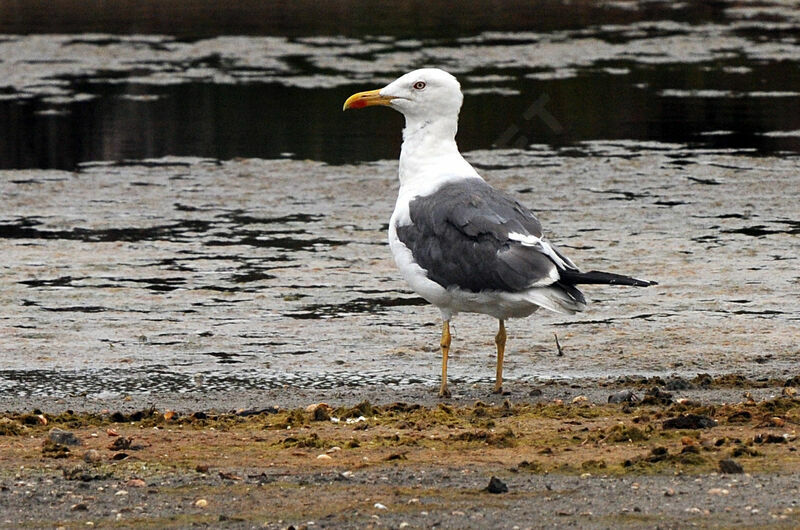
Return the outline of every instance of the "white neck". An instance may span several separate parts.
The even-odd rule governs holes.
[[[480,177],[471,165],[460,155],[455,139],[457,128],[457,116],[452,118],[443,117],[427,118],[419,118],[407,115],[399,164],[399,175],[401,188],[420,188],[437,187],[446,181],[457,179]]]

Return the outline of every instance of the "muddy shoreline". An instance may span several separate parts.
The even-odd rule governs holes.
[[[373,389],[336,393],[303,392],[293,389],[254,396],[140,396],[111,400],[22,400],[9,403],[28,411],[0,413],[0,515],[0,526],[181,528],[222,525],[232,528],[487,528],[532,528],[562,526],[589,528],[686,527],[745,527],[794,528],[800,520],[799,445],[800,402],[793,387],[748,387],[666,391],[662,388],[627,387],[629,402],[607,404],[609,392],[620,395],[620,387],[582,388],[578,385],[514,388],[509,395],[490,397],[487,388],[469,388],[452,399],[440,401],[429,388]],[[326,404],[312,401],[325,396]]]
[[[0,528],[508,528],[797,528],[800,524],[800,424],[798,218],[800,131],[799,10],[784,2],[546,2],[487,13],[482,2],[467,2],[459,14],[434,8],[419,18],[416,1],[359,12],[360,1],[330,2],[326,17],[310,4],[122,1],[115,16],[86,2],[33,0],[0,5],[0,198]],[[475,314],[456,317],[449,374],[453,398],[438,399],[440,316],[402,283],[386,247],[386,226],[395,198],[401,117],[382,113],[342,114],[341,104],[350,93],[380,86],[406,70],[427,65],[446,68],[459,77],[465,96],[458,139],[465,156],[492,185],[515,195],[539,216],[550,240],[583,269],[610,270],[660,282],[648,290],[587,287],[588,312],[570,317],[542,313],[508,323],[505,396],[492,395],[495,320]]]
[[[215,411],[220,413],[276,407],[282,409],[302,408],[313,403],[325,402],[339,406],[353,406],[363,401],[384,405],[398,401],[418,404],[427,407],[437,407],[441,402],[464,407],[480,400],[490,404],[499,404],[508,399],[515,402],[532,403],[560,400],[569,403],[574,399],[583,396],[593,403],[607,403],[609,396],[628,389],[640,398],[652,387],[663,388],[677,399],[687,399],[706,404],[736,403],[749,395],[758,400],[770,399],[781,395],[786,382],[766,381],[755,386],[745,379],[735,385],[715,385],[711,388],[700,388],[684,378],[667,378],[670,384],[658,386],[658,379],[632,378],[639,380],[638,384],[607,380],[601,381],[579,380],[567,383],[549,382],[542,384],[519,382],[506,382],[503,396],[492,393],[492,384],[451,384],[452,398],[443,400],[437,396],[438,384],[398,386],[374,385],[330,390],[289,387],[277,389],[222,391],[205,391],[201,389],[180,393],[137,393],[100,396],[75,395],[62,397],[44,396],[6,396],[3,401],[3,410],[21,412],[37,409],[56,414],[69,410],[81,413],[97,413],[104,410],[128,412],[155,407],[161,410],[172,410],[188,414],[197,411]]]

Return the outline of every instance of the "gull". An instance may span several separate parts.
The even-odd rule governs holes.
[[[439,68],[424,68],[405,74],[383,88],[354,94],[345,101],[343,110],[385,105],[400,112],[406,117],[399,166],[400,187],[395,208],[389,223],[389,246],[400,273],[415,292],[440,310],[443,322],[441,338],[442,368],[439,396],[448,398],[447,369],[451,341],[450,320],[460,312],[489,314],[500,322],[495,340],[497,356],[495,393],[502,393],[503,378],[502,374],[506,340],[505,320],[526,317],[541,308],[560,313],[573,314],[584,310],[587,302],[577,284],[606,284],[645,287],[656,283],[618,274],[598,271],[581,272],[577,266],[545,238],[541,224],[534,214],[514,197],[489,185],[459,152],[455,139],[463,96],[457,78]]]

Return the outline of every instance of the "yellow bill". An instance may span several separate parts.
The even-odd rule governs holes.
[[[393,98],[390,96],[380,96],[380,89],[362,92],[354,94],[346,100],[343,106],[343,110],[363,108],[369,106],[388,106]]]

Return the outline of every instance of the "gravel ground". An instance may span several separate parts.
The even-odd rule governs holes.
[[[338,471],[294,478],[288,482],[306,490],[316,504],[332,501],[324,493],[333,485],[359,492],[364,509],[317,520],[301,518],[286,522],[263,515],[260,522],[238,521],[234,512],[200,519],[190,526],[223,526],[231,528],[278,528],[297,527],[362,528],[372,526],[390,528],[532,528],[555,527],[606,528],[684,528],[692,525],[706,528],[755,527],[796,528],[800,521],[800,488],[795,474],[739,475],[601,477],[581,477],[558,475],[515,475],[504,479],[510,492],[496,496],[484,491],[488,482],[482,471],[471,473],[468,466],[460,470],[444,469],[410,470],[386,470],[359,472],[344,480]],[[60,479],[56,473],[31,474],[23,471],[15,479],[4,479],[0,495],[1,523],[6,529],[37,525],[36,521],[61,519],[64,527],[85,527],[90,520],[98,526],[182,526],[177,515],[183,512],[202,514],[202,508],[192,507],[192,487],[227,484],[223,478],[176,476],[141,487],[132,487],[113,479],[77,482]],[[272,493],[255,479],[248,479],[246,496],[268,495]],[[450,502],[442,502],[440,496],[427,493],[420,485],[456,492]],[[161,491],[182,488],[188,491],[180,506],[172,495],[161,495]],[[404,494],[387,493],[385,483]]]
[[[636,385],[587,383],[537,386],[515,383],[504,397],[489,394],[490,384],[457,389],[452,399],[440,401],[432,387],[419,385],[401,390],[379,387],[332,392],[289,389],[249,392],[170,395],[134,395],[106,399],[64,398],[18,398],[3,402],[6,408],[19,411],[43,410],[53,424],[71,426],[82,443],[61,460],[45,450],[49,427],[32,427],[28,435],[0,437],[0,524],[4,527],[172,527],[221,526],[233,528],[532,528],[555,527],[608,528],[760,527],[795,528],[800,522],[800,492],[796,401],[778,397],[790,391],[779,387],[691,388],[670,391],[670,406],[604,405],[609,396],[628,389],[641,401],[650,387],[646,381]],[[366,401],[392,411],[396,401],[431,418],[416,426],[422,439],[465,440],[453,434],[454,422],[434,419],[440,412],[487,406],[501,424],[489,431],[502,433],[505,425],[512,425],[518,439],[513,445],[423,446],[408,440],[409,422],[396,418],[383,425],[381,412],[341,428],[328,421],[304,423],[288,431],[252,424],[290,409],[289,418],[321,400],[335,407],[350,407]],[[607,445],[591,433],[614,433],[615,426],[670,415],[688,399],[696,409],[715,416],[717,427],[695,426],[670,434],[665,429],[645,442]],[[642,460],[663,444],[678,458],[697,442],[706,463],[698,467],[676,462],[652,469],[634,464],[614,465],[619,459]],[[746,472],[723,474],[715,462],[726,457],[727,447],[746,447],[761,456],[738,458]],[[187,432],[192,423],[170,425],[160,418],[165,411],[174,411],[175,418],[230,417],[239,419],[236,424],[206,423]],[[344,431],[367,436],[359,447],[341,449],[331,446]],[[496,475],[509,491],[492,495],[486,487]],[[554,418],[526,415],[526,411],[561,407]],[[731,419],[743,408],[753,411],[750,423]],[[756,411],[780,417],[770,428]],[[768,432],[789,442],[763,445]],[[68,410],[88,414],[89,424],[78,421]],[[670,388],[693,385],[687,380],[668,381]],[[320,441],[322,449],[300,444],[304,440]],[[158,410],[151,416],[133,413],[154,407]],[[495,416],[512,402],[514,413]],[[769,403],[783,403],[783,414]],[[114,419],[112,413],[135,414]],[[376,445],[365,440],[389,440]],[[147,418],[159,420],[151,428]]]
[[[365,400],[378,404],[383,404],[400,401],[435,407],[442,401],[438,396],[438,385],[412,385],[402,388],[382,385],[332,390],[305,389],[294,387],[229,392],[215,391],[205,392],[199,391],[176,394],[134,394],[104,398],[78,396],[58,397],[8,397],[3,399],[3,409],[13,411],[29,411],[37,408],[55,414],[69,409],[78,412],[95,412],[106,410],[127,412],[145,409],[154,406],[161,410],[173,410],[187,413],[214,410],[222,412],[251,409],[260,409],[273,406],[286,409],[301,408],[314,403],[326,402],[340,406],[352,406]],[[626,387],[622,384],[605,382],[575,381],[568,384],[553,383],[540,385],[525,383],[505,384],[503,397],[491,393],[492,385],[488,383],[484,385],[452,386],[453,396],[445,402],[460,405],[470,405],[479,400],[488,403],[501,403],[505,398],[517,402],[539,402],[559,399],[568,402],[579,396],[585,396],[594,403],[605,403],[610,395]],[[740,402],[748,392],[756,399],[767,399],[780,395],[783,388],[777,386],[768,386],[763,388],[747,387],[725,388],[686,388],[672,391],[677,399],[689,399],[705,403],[729,403]],[[691,386],[686,379],[676,378],[674,386]],[[645,391],[634,390],[641,397]]]

